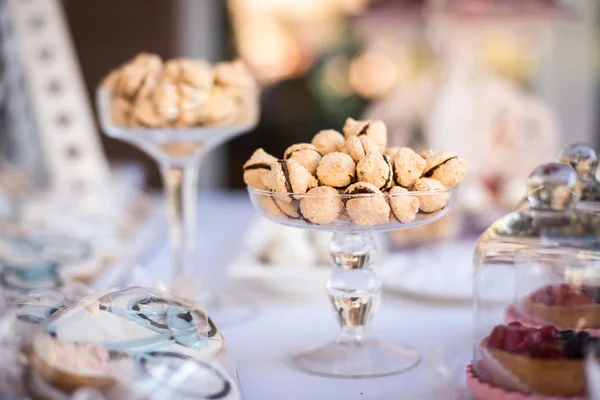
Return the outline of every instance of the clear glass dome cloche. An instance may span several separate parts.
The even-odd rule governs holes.
[[[477,243],[474,258],[474,363],[469,367],[468,384],[471,391],[478,399],[504,398],[504,394],[534,393],[542,398],[577,398],[585,393],[584,355],[589,346],[596,345],[600,334],[600,215],[578,207],[582,186],[577,173],[570,165],[563,163],[549,163],[536,168],[529,177],[527,184],[527,205],[499,219],[483,233]]]

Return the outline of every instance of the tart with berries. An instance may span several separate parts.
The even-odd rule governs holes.
[[[494,328],[489,336],[481,341],[481,351],[482,365],[487,377],[493,384],[507,389],[528,393],[536,393],[554,396],[576,396],[585,392],[584,354],[589,346],[597,346],[600,339],[591,336],[585,331],[576,332],[571,330],[560,331],[553,326],[544,326],[539,329],[526,327],[518,322],[513,322],[508,325],[499,325]]]
[[[524,311],[533,318],[547,323],[551,323],[557,326],[580,329],[591,328],[600,328],[600,287],[584,286],[576,286],[565,284],[559,285],[548,285],[534,292],[526,298],[523,303]]]

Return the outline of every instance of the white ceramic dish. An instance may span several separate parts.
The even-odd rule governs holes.
[[[386,287],[403,294],[437,300],[449,300],[463,302],[470,302],[473,294],[472,283],[473,267],[472,260],[475,243],[472,239],[461,241],[450,241],[409,252],[391,253],[381,268],[379,274]]]
[[[310,295],[326,296],[322,285],[329,277],[331,273],[330,267],[327,262],[329,241],[329,233],[320,233],[312,239],[318,240],[317,249],[312,249],[314,256],[305,256],[306,245],[296,248],[292,247],[286,254],[279,254],[275,257],[281,260],[275,264],[266,262],[262,256],[270,241],[280,251],[282,244],[288,246],[290,242],[309,234],[306,230],[302,230],[279,225],[259,216],[251,224],[244,236],[241,251],[230,265],[228,272],[231,277],[238,279],[274,294],[293,297],[304,297]],[[376,242],[382,256],[387,253],[388,247],[383,236],[376,236]],[[310,262],[311,258],[317,262]]]

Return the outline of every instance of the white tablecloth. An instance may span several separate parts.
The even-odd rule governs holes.
[[[245,192],[233,193],[200,193],[198,220],[199,228],[198,249],[202,263],[200,269],[213,290],[234,290],[254,297],[257,312],[254,318],[242,323],[219,326],[227,340],[228,351],[237,369],[246,400],[309,400],[316,399],[405,400],[412,399],[423,400],[431,398],[431,389],[440,382],[434,373],[434,367],[440,361],[433,350],[441,348],[444,354],[443,363],[447,365],[458,364],[465,367],[471,358],[472,311],[470,305],[444,304],[406,298],[384,292],[384,300],[372,323],[372,333],[382,339],[413,346],[423,353],[422,363],[409,371],[387,377],[364,379],[339,379],[314,376],[297,370],[286,363],[286,353],[308,346],[321,344],[336,337],[339,328],[325,296],[303,302],[282,298],[269,298],[259,293],[247,293],[248,288],[236,286],[226,282],[226,269],[240,248],[242,234],[255,215]],[[169,264],[170,255],[165,238],[163,247],[145,267],[153,280],[163,280]]]

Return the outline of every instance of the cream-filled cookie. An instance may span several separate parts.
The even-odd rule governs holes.
[[[420,178],[426,166],[426,161],[411,149],[406,147],[403,147],[398,150],[393,160],[394,174],[394,178],[397,184],[408,189],[414,184],[416,180]]]
[[[424,150],[417,153],[420,156],[424,159],[426,159],[431,156],[435,154],[435,151],[431,149],[426,149],[428,150]]]
[[[371,138],[379,147],[379,152],[384,152],[387,142],[387,128],[382,120],[355,120],[351,118],[348,118],[345,123],[343,130],[344,134],[347,138],[351,136],[361,136],[365,135]]]
[[[300,209],[302,218],[314,224],[321,225],[327,225],[332,223],[340,214],[343,208],[343,203],[336,189],[328,186],[321,186],[309,190],[306,195],[300,201]]]
[[[380,148],[370,137],[362,135],[364,136],[352,136],[347,138],[344,150],[346,153],[352,157],[355,162],[358,162],[368,154],[371,153],[380,153]]]
[[[339,152],[343,151],[345,143],[344,136],[340,133],[335,130],[330,129],[328,130],[323,130],[316,134],[313,138],[311,143],[323,156],[335,152]]]
[[[407,189],[397,186],[391,189],[389,193],[389,198],[390,206],[394,215],[400,222],[405,224],[413,222],[419,210],[420,202],[418,196],[410,195],[410,193]]]
[[[447,187],[451,187],[455,186],[461,182],[466,172],[466,162],[454,153],[446,152],[442,152],[429,156],[426,161],[427,162],[426,167],[423,173],[423,176],[435,179],[439,181]]]
[[[445,193],[435,194],[427,194],[419,196],[419,208],[425,213],[432,213],[444,208],[449,198],[449,193],[446,193],[446,187],[440,182],[431,178],[420,178],[413,184],[413,190],[418,192],[423,191],[440,191]]]
[[[306,143],[301,143],[299,144],[295,144],[289,147],[285,150],[284,157],[285,160],[294,160],[298,162],[306,168],[311,174],[315,175],[318,166],[321,160],[322,156],[321,154],[314,145]]]
[[[356,197],[346,200],[346,210],[353,222],[359,225],[372,226],[388,223],[390,214],[390,208],[384,194],[376,187],[370,183],[364,182],[358,182],[346,188],[345,195],[356,195]]]
[[[370,153],[360,160],[356,166],[356,170],[358,181],[371,183],[381,191],[385,191],[392,186],[393,178],[393,173],[392,166],[387,156],[379,153]]]
[[[299,207],[299,201],[295,199],[289,202],[283,201],[277,198],[273,198],[276,205],[285,215],[291,219],[299,219],[301,215]]]
[[[326,155],[322,158],[317,169],[317,176],[320,183],[327,186],[331,186],[337,189],[344,189],[353,182],[355,178],[356,166],[352,158],[347,154],[340,152],[334,152]]]
[[[301,164],[293,160],[277,160],[271,164],[271,170],[262,179],[268,187],[275,192],[276,198],[283,202],[290,203],[293,199],[291,193],[305,193],[310,189],[317,186],[317,181]]]
[[[243,166],[244,173],[243,178],[245,183],[250,187],[261,190],[267,190],[269,189],[263,181],[263,177],[270,172],[272,164],[278,159],[267,153],[261,148],[255,151],[247,162]]]
[[[258,202],[260,207],[263,211],[268,216],[275,219],[279,219],[288,220],[289,218],[276,203],[274,198],[270,196],[255,196],[255,198]]]

